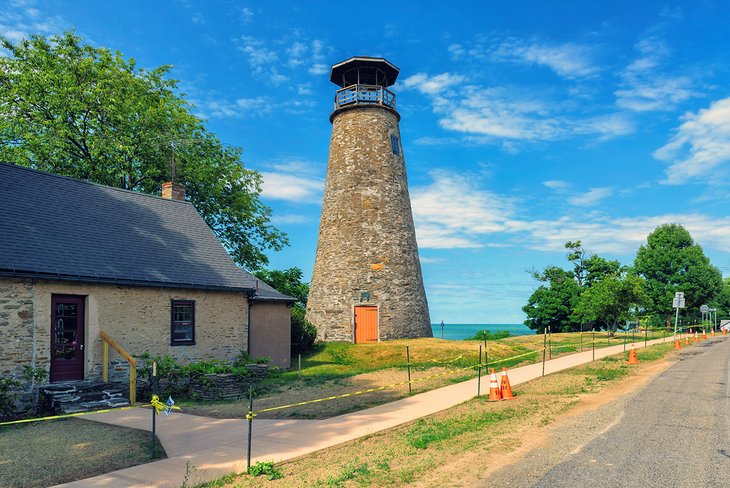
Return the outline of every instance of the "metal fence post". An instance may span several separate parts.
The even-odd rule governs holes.
[[[410,395],[412,392],[411,377],[410,360],[409,345],[406,345],[407,361],[408,384],[408,390]]]
[[[479,351],[478,372],[478,389],[477,396],[480,396],[481,382],[481,371],[482,351],[482,346],[480,343]]]
[[[247,473],[250,473],[251,461],[252,432],[253,410],[252,406],[253,396],[253,389],[252,385],[249,385],[249,411],[247,415],[248,423],[248,438],[247,443],[248,447],[247,452]]]
[[[544,331],[543,356],[542,367],[542,376],[546,375],[545,374],[545,367],[546,351],[547,331],[547,327]]]
[[[592,360],[595,361],[595,329],[592,329],[592,353],[593,355]]]

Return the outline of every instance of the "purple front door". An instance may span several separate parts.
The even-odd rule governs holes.
[[[51,362],[50,381],[82,380],[84,376],[84,308],[85,298],[81,296],[52,295],[51,338]]]

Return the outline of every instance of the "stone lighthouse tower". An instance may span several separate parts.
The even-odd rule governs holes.
[[[431,337],[432,333],[416,241],[399,128],[400,115],[396,110],[396,95],[387,88],[395,83],[399,69],[383,58],[354,57],[332,66],[331,81],[340,87],[335,96],[328,164],[315,264],[307,306],[307,319],[317,327],[319,340],[333,341],[366,342],[412,337]]]

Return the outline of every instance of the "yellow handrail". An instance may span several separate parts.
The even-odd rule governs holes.
[[[104,331],[100,331],[100,335],[103,342],[102,377],[103,382],[108,382],[108,348],[110,345],[130,364],[129,381],[129,396],[130,404],[135,404],[136,400],[136,373],[137,361],[108,335]]]

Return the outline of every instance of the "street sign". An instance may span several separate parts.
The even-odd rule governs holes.
[[[682,292],[676,292],[673,301],[673,308],[685,308],[685,302],[684,293]]]
[[[709,307],[707,305],[703,305],[700,307],[700,311],[703,313],[707,313],[709,311]]]

